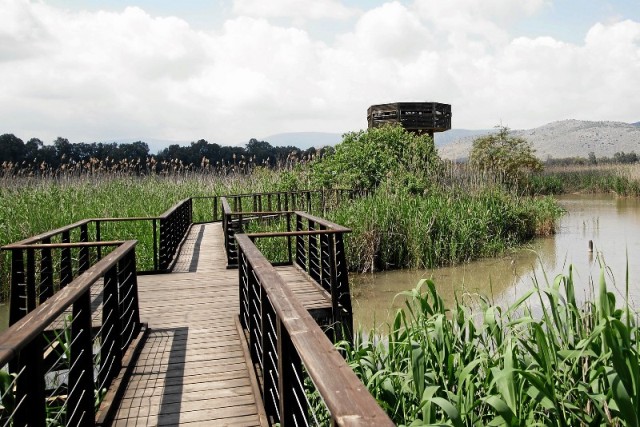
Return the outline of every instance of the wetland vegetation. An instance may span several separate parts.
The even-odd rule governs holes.
[[[347,242],[350,268],[360,271],[448,265],[499,254],[536,236],[554,234],[556,220],[563,212],[554,199],[543,195],[572,191],[614,191],[619,194],[639,194],[631,171],[626,178],[619,170],[538,172],[501,173],[498,165],[456,165],[440,159],[429,137],[412,135],[394,126],[346,134],[342,144],[313,158],[291,162],[278,169],[266,167],[212,169],[179,169],[163,174],[140,174],[135,169],[61,172],[36,177],[3,175],[0,190],[0,244],[5,244],[88,217],[156,216],[182,198],[265,191],[347,187],[368,190],[369,196],[350,201],[327,213],[329,219],[354,229]],[[357,333],[354,343],[340,343],[354,371],[398,424],[417,425],[638,425],[639,401],[639,352],[637,316],[626,299],[617,298],[608,289],[604,274],[597,280],[593,298],[583,303],[576,300],[572,269],[528,291],[506,308],[492,304],[486,297],[472,302],[459,294],[452,309],[446,307],[431,281],[423,281],[416,289],[405,294],[407,309],[398,311],[391,323],[381,329]],[[3,280],[8,269],[5,257],[0,258]],[[120,230],[135,236],[141,231]]]
[[[357,332],[353,343],[343,342],[341,346],[350,365],[394,421],[402,425],[491,425],[511,426],[638,425],[640,410],[640,345],[638,338],[638,315],[630,308],[627,298],[619,304],[614,294],[608,290],[603,265],[591,298],[582,304],[577,301],[572,268],[545,283],[537,284],[508,307],[495,306],[484,296],[470,304],[461,294],[451,309],[447,309],[433,282],[423,279],[415,289],[398,296],[407,300],[405,310],[398,310],[392,323],[375,331]]]

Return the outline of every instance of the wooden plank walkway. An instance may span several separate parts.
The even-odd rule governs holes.
[[[141,320],[148,323],[150,332],[130,379],[113,424],[117,426],[158,425],[256,426],[266,424],[255,395],[257,389],[246,360],[246,344],[236,323],[239,311],[238,286],[238,270],[227,269],[221,224],[212,224],[194,225],[184,244],[171,274],[138,276]],[[331,306],[324,293],[295,267],[278,268],[308,308],[323,308]]]

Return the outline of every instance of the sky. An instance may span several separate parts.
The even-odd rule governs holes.
[[[366,111],[369,105],[402,101],[432,101],[452,104],[454,129],[488,129],[500,124],[516,129],[528,129],[558,120],[571,119],[640,122],[640,0],[409,0],[405,1],[357,0],[83,0],[0,0],[0,133],[12,133],[26,141],[34,136],[49,144],[59,135],[75,142],[151,139],[188,142],[203,138],[212,143],[235,145],[285,132],[323,132],[342,133],[366,128]]]

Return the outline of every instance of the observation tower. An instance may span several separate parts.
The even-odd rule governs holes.
[[[388,123],[399,123],[408,131],[421,135],[426,133],[433,138],[435,132],[441,132],[451,129],[451,105],[442,103],[432,102],[398,102],[393,103],[374,105],[370,106],[367,111],[368,128],[378,127]]]

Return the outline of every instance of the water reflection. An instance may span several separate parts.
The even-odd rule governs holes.
[[[399,292],[412,289],[421,278],[431,278],[447,304],[453,304],[456,293],[459,297],[471,294],[480,294],[502,305],[508,305],[533,286],[534,276],[541,283],[554,278],[558,274],[567,271],[569,263],[573,265],[576,279],[576,296],[581,299],[590,292],[590,277],[598,277],[600,269],[598,260],[603,259],[609,269],[608,282],[612,291],[617,290],[618,298],[624,298],[627,258],[629,262],[630,299],[634,307],[640,307],[640,263],[637,258],[640,253],[640,200],[636,198],[619,198],[607,195],[572,195],[559,197],[559,202],[568,212],[558,223],[558,233],[552,237],[536,239],[527,248],[511,252],[502,258],[481,260],[459,266],[417,271],[399,271],[353,276],[354,288],[354,321],[367,328],[387,322],[397,307],[402,306],[402,300],[393,298]],[[589,240],[593,241],[594,253],[589,253]]]

